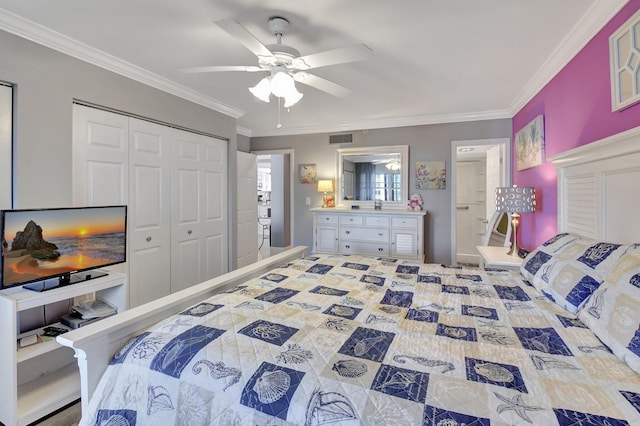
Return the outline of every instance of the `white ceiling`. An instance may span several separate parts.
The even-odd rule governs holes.
[[[565,65],[628,0],[322,0],[4,0],[0,0],[0,28],[62,51],[236,117],[240,134],[251,136],[326,132],[497,118],[510,118]],[[267,21],[274,14],[290,19],[291,27],[282,42],[298,49],[302,55],[363,43],[373,50],[373,56],[365,61],[318,68],[312,73],[351,89],[353,93],[347,98],[339,99],[308,86],[298,85],[305,97],[288,111],[281,110],[282,128],[278,129],[278,104],[258,101],[246,90],[263,78],[262,74],[237,72],[197,74],[180,73],[180,68],[210,65],[256,65],[256,57],[235,39],[211,22],[221,19],[236,20],[264,44],[275,44],[275,37],[268,32]]]

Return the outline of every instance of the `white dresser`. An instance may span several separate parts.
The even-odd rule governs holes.
[[[424,234],[426,215],[426,211],[390,210],[361,209],[355,210],[317,208],[310,209],[314,216],[314,242],[313,249],[315,253],[366,254],[416,260],[423,262],[425,257],[425,249]]]

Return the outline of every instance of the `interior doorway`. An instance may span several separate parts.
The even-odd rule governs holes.
[[[257,195],[258,209],[257,228],[258,234],[257,243],[259,250],[259,260],[275,253],[280,252],[291,246],[294,237],[293,222],[293,150],[273,150],[271,151],[253,151],[252,153],[257,155],[257,172],[258,180]]]
[[[495,210],[495,187],[511,185],[510,139],[497,139],[457,141],[452,142],[452,157],[454,164],[452,168],[452,217],[451,256],[452,264],[479,264],[480,257],[475,246],[481,245],[482,238],[487,231],[487,225]]]

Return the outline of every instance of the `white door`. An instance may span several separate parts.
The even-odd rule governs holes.
[[[496,210],[495,193],[496,187],[500,187],[503,181],[501,164],[502,158],[502,148],[499,144],[488,149],[486,153],[486,208],[485,221],[487,225]]]
[[[237,267],[239,268],[258,261],[258,246],[256,240],[255,229],[258,216],[258,207],[256,194],[257,190],[257,155],[238,151],[237,156]]]
[[[457,181],[456,227],[457,231],[456,245],[457,249],[456,262],[463,263],[479,263],[479,256],[475,247],[480,243],[486,227],[484,222],[485,218],[485,161],[469,161],[467,162],[458,162],[456,167]]]
[[[12,87],[0,84],[0,173],[2,176],[0,179],[0,208],[7,209],[11,208],[12,204],[12,125],[13,117],[12,110]]]
[[[129,145],[130,158],[129,175],[130,179],[129,218],[130,264],[129,268],[130,296],[130,306],[136,306],[169,294],[171,281],[170,265],[171,261],[170,241],[171,205],[169,189],[171,152],[170,128],[138,119],[130,118]]]
[[[129,125],[127,117],[96,109],[73,104],[72,169],[73,205],[78,206],[119,205],[128,204],[128,139]]]
[[[226,142],[192,133],[178,132],[176,136],[171,179],[172,208],[171,241],[172,248],[171,289],[172,293],[226,272],[228,263],[226,222],[227,196],[226,163],[227,159]]]

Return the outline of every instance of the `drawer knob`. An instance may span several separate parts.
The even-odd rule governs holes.
[[[350,233],[350,231],[345,231],[345,234],[349,235]]]
[[[192,234],[192,230],[191,229],[187,231],[187,234],[190,235]]]
[[[151,235],[150,237],[149,235],[146,239],[147,242],[150,242],[152,239]]]
[[[382,237],[383,235],[383,233],[378,233],[378,236]]]
[[[350,247],[350,245],[345,245],[345,248],[349,249]]]
[[[326,222],[327,221],[331,219],[329,217],[325,217]]]
[[[379,253],[380,252],[383,252],[383,248],[378,248]]]

